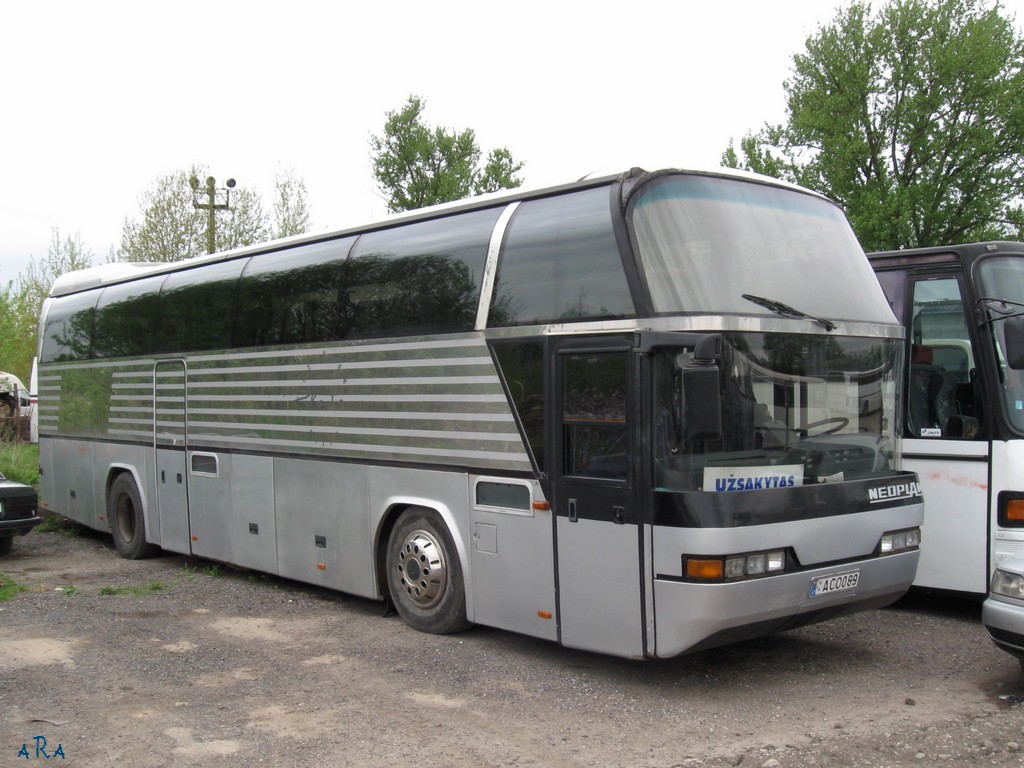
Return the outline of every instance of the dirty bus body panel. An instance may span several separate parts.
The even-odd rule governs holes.
[[[371,227],[287,240],[166,266],[113,265],[64,277],[55,285],[41,319],[40,442],[43,502],[51,509],[111,534],[123,555],[138,558],[160,548],[229,562],[372,598],[389,597],[410,627],[452,633],[476,622],[623,657],[670,656],[890,602],[906,591],[916,570],[921,504],[914,475],[900,471],[892,433],[903,337],[840,210],[820,196],[770,180],[738,174],[635,170],[538,191],[511,191],[395,217]]]
[[[869,258],[896,313],[906,329],[906,388],[903,441],[904,467],[919,474],[926,499],[925,544],[915,585],[925,589],[985,595],[996,566],[1004,559],[1024,551],[1024,376],[1013,357],[1013,331],[1024,309],[1024,243],[984,242],[869,254]]]

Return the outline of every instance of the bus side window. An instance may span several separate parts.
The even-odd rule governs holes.
[[[488,320],[488,327],[495,327],[604,318],[633,317],[635,310],[610,211],[608,187],[603,187],[567,195],[522,202],[511,220],[502,250]]]
[[[907,425],[913,437],[971,439],[980,435],[980,404],[975,383],[973,355],[959,283],[956,277],[941,278],[916,280],[913,285],[912,319],[910,324],[911,346],[907,400]]]
[[[445,219],[425,220],[361,235],[353,247],[344,274],[340,303],[341,324],[339,338],[365,338],[392,335],[465,331],[472,330],[475,322],[491,233],[503,209],[495,207]]]
[[[85,292],[57,298],[46,316],[41,357],[42,362],[62,362],[88,359],[90,355],[98,292]]]

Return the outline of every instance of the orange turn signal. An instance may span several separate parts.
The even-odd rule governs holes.
[[[722,559],[697,559],[691,558],[686,560],[686,576],[692,579],[715,580],[722,580],[724,573],[724,568]]]
[[[1019,523],[1024,522],[1024,499],[1008,499],[1006,506],[1006,517],[1008,521],[1017,522]]]

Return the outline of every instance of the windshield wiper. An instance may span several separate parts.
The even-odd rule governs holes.
[[[771,299],[749,294],[740,294],[743,298],[764,307],[781,316],[795,318],[802,318],[811,320],[819,324],[828,331],[832,331],[837,327],[836,324],[826,319],[811,316],[781,302]]]

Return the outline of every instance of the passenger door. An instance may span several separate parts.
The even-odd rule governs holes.
[[[980,370],[975,357],[964,287],[959,270],[907,271],[905,302],[898,305],[903,311],[900,320],[907,327],[908,363],[905,379],[907,383],[904,412],[903,468],[918,473],[925,499],[925,521],[922,530],[922,549],[915,585],[924,588],[981,593],[987,591],[989,524],[989,453]],[[888,295],[898,283],[898,273],[882,273],[894,276],[880,280]]]
[[[186,433],[186,372],[184,360],[157,361],[154,371],[154,440],[157,498],[157,508],[159,516],[160,546],[165,549],[187,554],[191,552],[191,542],[188,503]]]
[[[551,422],[556,426],[553,468],[556,517],[556,542],[560,641],[568,647],[640,657],[644,653],[639,516],[635,507],[632,458],[634,454],[632,354],[628,340],[603,339],[590,341],[567,340],[555,347],[554,416]]]

